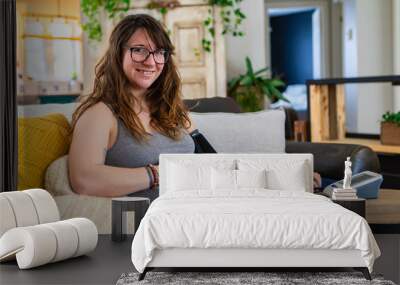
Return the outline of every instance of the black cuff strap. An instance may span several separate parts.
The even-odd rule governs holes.
[[[192,138],[195,144],[195,153],[217,153],[216,151],[211,145],[205,137],[200,133],[198,129],[196,129],[190,133],[190,135]]]

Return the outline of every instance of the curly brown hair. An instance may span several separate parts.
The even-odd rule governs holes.
[[[89,108],[99,102],[103,102],[110,107],[115,115],[120,118],[132,135],[140,141],[144,141],[148,139],[148,135],[133,108],[136,103],[136,99],[132,95],[130,91],[130,83],[123,70],[122,65],[123,48],[136,30],[143,28],[158,48],[164,48],[172,55],[174,52],[174,48],[166,31],[158,21],[149,15],[141,14],[125,16],[115,27],[110,37],[108,49],[96,66],[95,71],[95,77],[93,90],[76,110],[73,115],[72,122],[73,129],[81,115]],[[188,115],[188,111],[181,98],[181,81],[176,66],[171,56],[164,65],[162,72],[153,84],[148,88],[145,99],[149,107],[150,119],[150,126],[155,130],[175,140],[180,139],[182,132],[182,128],[188,129],[191,124]]]

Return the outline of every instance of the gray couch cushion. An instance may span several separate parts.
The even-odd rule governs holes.
[[[190,113],[194,124],[199,130],[219,153],[285,153],[285,132],[284,128],[285,118],[285,113],[281,110],[269,110],[260,112],[235,114],[227,113]]]

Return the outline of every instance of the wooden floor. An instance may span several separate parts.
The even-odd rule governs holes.
[[[134,271],[130,256],[131,250],[132,237],[121,243],[111,242],[111,235],[99,235],[99,241],[96,250],[86,256],[79,257],[26,270],[19,270],[16,261],[4,263],[0,264],[0,285],[10,284],[14,285],[19,284],[106,284],[115,284],[122,273],[130,272]]]
[[[24,270],[19,270],[16,261],[0,264],[0,285],[14,285],[31,284],[35,285],[44,284],[115,284],[122,273],[133,272],[135,271],[130,258],[132,237],[123,242],[112,242],[109,235],[100,235],[98,244],[96,250],[88,255],[46,265],[32,269]],[[383,256],[376,261],[374,268],[375,273],[383,274],[385,278],[393,281],[398,282],[400,278],[398,270],[399,262],[397,253],[400,249],[400,243],[398,238],[394,235],[380,235],[376,237]],[[351,270],[350,268],[329,268],[321,271],[346,271]],[[310,268],[304,271],[319,271],[321,270]],[[274,269],[271,271],[280,271]],[[294,271],[292,269],[285,271]]]

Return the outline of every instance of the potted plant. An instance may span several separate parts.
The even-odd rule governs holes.
[[[289,102],[277,88],[285,85],[284,82],[277,78],[269,78],[266,73],[268,68],[263,68],[257,71],[254,71],[250,59],[246,56],[246,73],[230,80],[228,84],[228,96],[233,97],[241,107],[244,112],[251,112],[263,110],[265,105],[265,95],[270,102],[274,102],[278,100],[282,100]]]
[[[380,134],[381,142],[382,144],[393,145],[400,145],[400,110],[396,113],[387,111],[386,113],[382,115],[381,128],[381,136]]]

